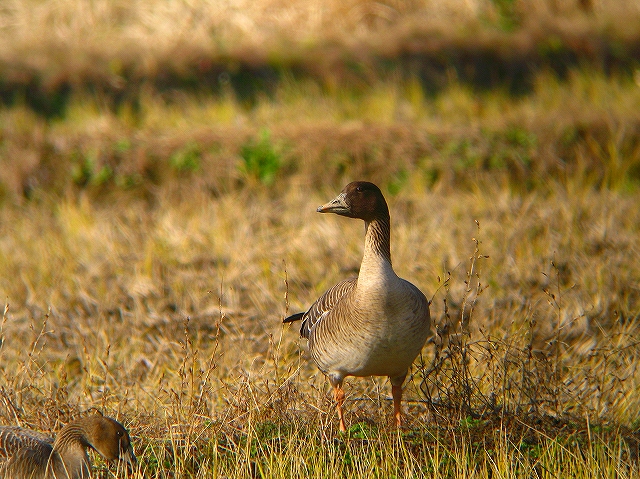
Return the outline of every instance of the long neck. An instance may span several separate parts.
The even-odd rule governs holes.
[[[67,476],[72,479],[85,478],[89,477],[90,465],[90,461],[87,452],[87,447],[90,447],[84,428],[81,424],[76,424],[72,423],[64,427],[56,437],[53,446],[53,451],[60,459],[63,464],[55,464],[55,469],[59,469],[62,477]]]
[[[365,241],[363,258],[360,270],[360,276],[369,275],[375,275],[381,266],[387,265],[391,267],[390,240],[390,220],[388,215],[376,218],[369,222],[365,222]]]
[[[365,248],[364,253],[365,255],[370,254],[378,256],[385,259],[391,264],[390,243],[390,220],[389,216],[383,217],[377,218],[369,222],[365,222]]]

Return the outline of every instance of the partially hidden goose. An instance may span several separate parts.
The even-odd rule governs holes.
[[[402,418],[401,408],[402,386],[411,365],[421,350],[430,332],[431,323],[428,300],[416,286],[397,276],[393,269],[390,254],[390,215],[384,196],[377,186],[368,182],[358,181],[348,184],[336,198],[316,210],[322,213],[332,213],[352,218],[362,219],[365,223],[365,241],[363,257],[358,277],[341,281],[323,294],[306,312],[295,314],[284,319],[284,323],[302,320],[300,335],[307,339],[312,357],[319,368],[328,378],[334,390],[341,431],[346,431],[343,413],[345,395],[342,385],[345,377],[388,376],[391,382],[396,426],[400,426]]]
[[[47,435],[21,427],[5,426],[0,427],[0,479],[79,479],[91,477],[91,462],[87,453],[88,448],[95,449],[107,462],[119,459],[133,467],[137,461],[133,451],[129,435],[125,428],[118,422],[111,418],[92,414],[69,423],[56,435],[55,440]]]

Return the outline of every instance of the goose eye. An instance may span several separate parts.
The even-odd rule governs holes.
[[[361,192],[363,191],[363,187],[361,186],[357,186],[356,189],[356,191]]]

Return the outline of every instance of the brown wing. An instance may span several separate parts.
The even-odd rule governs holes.
[[[0,476],[7,478],[20,477],[44,477],[48,460],[52,452],[53,438],[44,434],[18,427],[0,427]],[[25,476],[25,471],[29,471],[28,476]]]
[[[301,336],[308,339],[311,331],[315,326],[319,322],[325,317],[327,313],[333,309],[343,296],[353,290],[357,282],[357,278],[352,278],[342,281],[333,286],[317,299],[306,313],[297,313],[285,319],[284,322],[290,322],[302,319],[300,332]]]
[[[9,426],[0,427],[0,461],[5,461],[22,449],[27,448],[37,448],[43,445],[53,445],[53,437],[24,428]]]

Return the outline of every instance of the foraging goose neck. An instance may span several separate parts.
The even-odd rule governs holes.
[[[53,445],[53,452],[57,454],[63,464],[55,468],[62,466],[65,475],[60,477],[69,477],[73,478],[80,477],[88,477],[89,471],[91,466],[87,451],[87,447],[92,447],[86,435],[85,429],[82,424],[72,423],[64,427],[57,435]]]
[[[365,222],[365,244],[364,257],[367,258],[369,256],[374,255],[386,260],[391,265],[390,242],[390,217],[387,215]]]
[[[80,422],[74,422],[76,423],[71,423],[64,427],[57,435],[53,445],[54,449],[58,451],[64,451],[70,448],[81,446],[83,448],[92,447],[86,435],[85,428]]]

